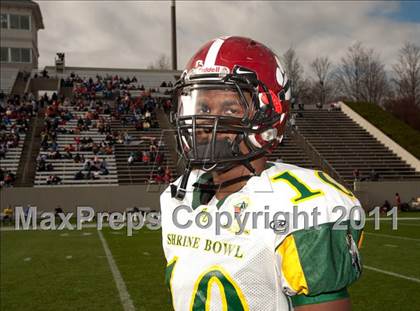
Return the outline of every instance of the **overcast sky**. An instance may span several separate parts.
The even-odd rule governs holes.
[[[283,54],[290,46],[294,47],[305,68],[317,56],[328,56],[337,63],[345,53],[348,46],[357,41],[363,42],[365,46],[375,48],[388,66],[395,62],[399,49],[406,40],[420,45],[420,2],[287,2],[283,1],[255,2],[177,1],[178,68],[182,68],[195,51],[203,44],[212,38],[223,35],[238,35],[250,37],[267,45],[279,55]],[[76,66],[128,68],[145,68],[163,54],[170,56],[171,46],[170,15],[170,1],[36,1],[40,5],[45,28],[39,32],[40,67],[53,64],[55,53],[61,51],[66,53],[66,66]]]

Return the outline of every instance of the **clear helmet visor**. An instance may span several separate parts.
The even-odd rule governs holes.
[[[250,107],[251,95],[248,91],[241,94],[236,89],[222,89],[224,88],[216,89],[196,88],[190,90],[184,91],[179,95],[178,106],[178,117],[195,116],[223,116],[241,119],[245,117],[249,111],[248,107]]]

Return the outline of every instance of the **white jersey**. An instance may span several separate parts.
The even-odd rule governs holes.
[[[188,182],[187,193],[183,201],[172,198],[169,187],[161,196],[162,234],[164,251],[167,261],[166,280],[171,292],[173,306],[176,311],[193,310],[252,310],[277,311],[292,310],[293,306],[328,301],[346,297],[346,287],[359,277],[361,267],[356,244],[360,238],[361,229],[348,226],[350,217],[360,220],[359,201],[347,190],[324,173],[282,163],[268,163],[269,167],[259,176],[251,177],[239,192],[231,194],[222,201],[206,196],[205,192],[192,185],[197,182],[205,185],[211,178],[211,174],[193,170]],[[333,226],[340,224],[343,230],[334,230]],[[228,214],[233,220],[228,224]],[[359,221],[353,221],[353,225],[359,225]],[[220,228],[217,223],[225,225]]]

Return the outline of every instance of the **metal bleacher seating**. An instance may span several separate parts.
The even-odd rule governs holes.
[[[48,176],[53,175],[59,176],[62,180],[60,186],[65,186],[88,185],[92,186],[111,185],[118,185],[117,168],[114,154],[109,155],[96,155],[101,160],[105,159],[107,163],[108,175],[100,175],[98,179],[81,179],[76,180],[74,177],[77,172],[81,170],[84,174],[83,167],[84,163],[76,163],[71,159],[47,159],[45,163],[52,163],[54,170],[52,171],[36,171],[34,187],[43,187],[48,186],[47,181]],[[74,138],[77,136],[81,138],[86,137],[91,137],[94,143],[99,143],[105,140],[105,135],[99,133],[97,129],[89,128],[89,130],[80,132],[80,134],[64,134],[58,133],[57,136],[58,149],[61,154],[65,154],[64,147],[69,144],[74,144]],[[77,123],[77,119],[85,113],[84,111],[74,111],[71,107],[67,107],[75,117],[62,126],[68,130],[74,130]],[[92,151],[73,151],[73,156],[77,153],[84,156],[87,159],[93,159],[95,156]],[[109,120],[110,116],[105,114],[99,114],[107,120]],[[48,151],[44,151],[40,150],[40,155],[49,153]]]
[[[296,118],[296,123],[298,131],[312,144],[317,151],[338,173],[346,183],[350,184],[353,180],[353,170],[358,168],[361,179],[369,179],[373,171],[376,175],[378,180],[383,180],[420,179],[420,173],[405,162],[342,112],[338,111],[318,110],[313,109],[301,111],[302,116]]]
[[[160,86],[163,81],[168,82],[175,83],[176,79],[175,75],[180,75],[180,72],[169,70],[153,70],[139,69],[135,70],[123,69],[97,68],[70,67],[66,67],[66,74],[61,74],[61,76],[66,77],[72,73],[76,74],[83,79],[87,79],[91,78],[95,81],[98,75],[104,78],[108,76],[117,76],[124,79],[128,77],[131,79],[136,76],[137,82],[133,83],[137,89],[142,85],[143,85],[145,89],[159,89],[162,93],[168,88],[160,88]],[[57,74],[54,67],[45,67],[52,76],[56,75],[60,76],[60,74]]]
[[[113,131],[126,132],[131,136],[131,143],[127,145],[125,144],[115,144],[115,156],[118,169],[118,178],[120,184],[143,184],[149,182],[156,173],[158,166],[156,163],[151,163],[147,164],[140,162],[135,162],[129,165],[127,161],[131,153],[135,152],[148,151],[151,140],[160,141],[163,143],[158,148],[158,152],[162,152],[164,155],[164,160],[161,166],[164,168],[168,167],[170,170],[173,177],[176,170],[176,165],[171,161],[170,152],[171,152],[166,145],[160,128],[152,128],[138,132],[132,124],[124,124],[119,120],[113,120],[111,123],[111,127]],[[154,113],[151,118],[155,118]]]
[[[297,165],[297,166],[312,169],[318,169],[318,168],[309,157],[308,157],[303,148],[295,138],[291,134],[291,130],[287,130],[283,138],[282,142],[272,153],[267,155],[268,160],[274,162],[279,161],[290,164]]]
[[[21,156],[25,139],[25,134],[23,133],[19,133],[19,139],[18,146],[14,148],[10,148],[7,150],[6,155],[4,159],[2,157],[0,160],[0,168],[5,171],[9,171],[15,175],[16,175],[20,161]],[[7,126],[8,131],[1,131],[0,134],[7,133],[9,133],[10,126],[11,125]],[[12,125],[14,122],[14,120],[12,120]]]

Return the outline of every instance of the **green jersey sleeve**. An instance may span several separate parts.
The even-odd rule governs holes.
[[[361,231],[351,228],[349,222],[344,222],[346,230],[339,230],[334,228],[334,223],[323,223],[316,228],[312,228],[296,231],[288,235],[276,249],[285,293],[292,296],[293,305],[311,304],[340,299],[347,296],[346,288],[360,277],[361,271],[361,261],[358,249],[358,244],[361,239]]]

